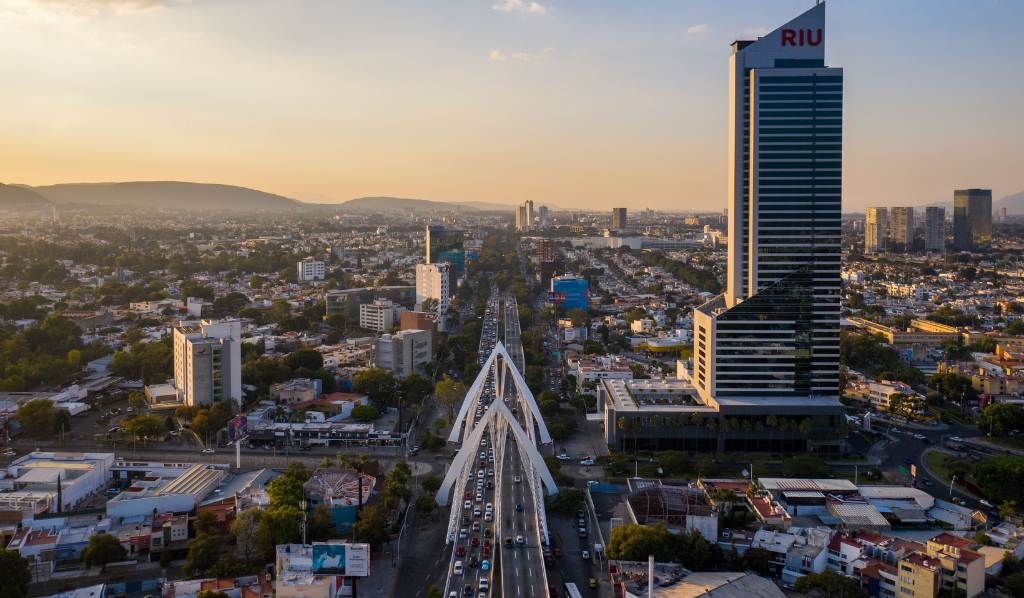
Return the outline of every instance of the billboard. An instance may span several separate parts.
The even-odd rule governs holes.
[[[313,543],[312,548],[312,572],[316,575],[336,575],[358,577],[369,576],[369,544],[329,543]]]
[[[228,423],[229,437],[232,442],[243,440],[248,436],[247,417],[243,415],[238,415]]]

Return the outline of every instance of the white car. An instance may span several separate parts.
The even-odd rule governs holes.
[[[564,453],[560,453],[556,458],[561,461],[566,461],[571,460],[571,458],[568,454]]]
[[[471,501],[467,500],[465,501],[464,502],[464,509],[467,510],[471,509],[472,508],[472,504]]]
[[[462,575],[464,571],[463,565],[463,561],[457,560],[454,565],[453,570],[453,575]]]
[[[591,459],[585,459],[581,461],[580,460],[580,465],[583,466],[591,466],[595,465],[595,462]]]
[[[518,535],[516,538],[516,543],[520,545],[524,545],[525,543],[525,539],[522,535]]]
[[[513,482],[516,483],[520,483],[522,480],[521,476],[517,475],[513,477]]]
[[[583,560],[590,560],[590,554],[587,550],[583,550],[582,552],[581,550],[581,556]]]
[[[202,454],[213,454],[216,452],[215,449],[211,448],[206,448],[201,451]]]

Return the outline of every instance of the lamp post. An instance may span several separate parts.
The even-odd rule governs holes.
[[[302,514],[302,544],[306,546],[307,524],[307,512],[308,502],[304,497],[299,503]]]

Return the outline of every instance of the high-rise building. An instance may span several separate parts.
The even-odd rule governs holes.
[[[538,224],[539,228],[543,229],[547,228],[550,224],[549,207],[541,205],[538,209]]]
[[[432,299],[437,301],[438,308],[437,313],[442,314],[447,313],[450,299],[453,295],[455,286],[454,267],[448,263],[440,263],[436,264],[416,264],[416,308],[421,309],[424,301]]]
[[[528,210],[526,204],[516,207],[515,216],[515,230],[523,232],[527,231],[530,229],[528,221]]]
[[[524,203],[527,209],[526,220],[529,229],[532,229],[535,225],[535,220],[534,203],[532,200],[528,200]]]
[[[464,232],[458,229],[449,229],[441,225],[426,225],[425,243],[426,249],[425,264],[449,263],[454,266],[456,279],[461,277],[465,269]]]
[[[865,253],[871,254],[885,252],[888,246],[889,225],[888,224],[888,212],[886,207],[868,207],[866,211],[865,228]]]
[[[221,321],[203,320],[198,327],[192,326],[176,327],[173,332],[174,384],[180,401],[189,406],[208,406],[223,400],[234,400],[240,403],[242,399],[241,378],[241,323],[237,320],[225,320]]]
[[[397,379],[401,379],[413,374],[423,374],[426,366],[433,358],[432,334],[425,330],[402,330],[394,334],[384,334],[377,340],[375,361],[377,367],[392,371]]]
[[[380,333],[386,332],[399,323],[401,313],[405,308],[386,299],[378,299],[369,304],[364,304],[359,306],[359,326],[364,329]]]
[[[892,207],[889,214],[890,236],[890,240],[896,249],[905,251],[909,251],[913,243],[914,235],[914,209],[911,207]]]
[[[953,244],[956,249],[962,251],[970,251],[984,246],[991,242],[992,228],[992,194],[990,189],[963,189],[954,191],[954,204],[953,227],[954,238]]]
[[[610,228],[614,230],[621,230],[627,228],[627,208],[623,207],[621,208],[613,208],[612,211],[611,224]]]
[[[820,3],[757,41],[734,41],[730,64],[729,98],[728,275],[726,292],[694,310],[695,355],[692,378],[702,402],[717,408],[721,417],[763,422],[769,414],[814,429],[836,427],[843,413],[839,398],[840,266],[843,70],[824,66],[825,3]],[[811,434],[805,434],[795,448],[805,448]]]
[[[325,279],[325,263],[320,260],[316,260],[310,257],[297,262],[297,281],[300,282],[323,280]]]
[[[945,217],[945,211],[944,207],[933,206],[925,208],[925,224],[924,231],[925,251],[942,253],[945,249],[946,226]]]

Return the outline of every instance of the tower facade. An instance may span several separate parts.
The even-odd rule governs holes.
[[[963,189],[954,191],[954,216],[953,220],[954,246],[958,251],[971,251],[990,243],[992,234],[992,194],[990,189]]]
[[[926,251],[942,253],[945,248],[945,211],[944,207],[932,206],[925,209],[924,238]]]
[[[866,209],[865,228],[865,253],[870,254],[881,253],[885,251],[888,245],[889,226],[888,223],[888,210],[884,207],[869,207]]]
[[[825,3],[820,3],[757,41],[735,41],[729,63],[729,87],[728,276],[726,293],[695,309],[693,381],[702,399],[725,410],[729,407],[776,409],[788,408],[808,413],[820,408],[832,414],[838,404],[839,380],[840,267],[843,70],[824,65]]]

